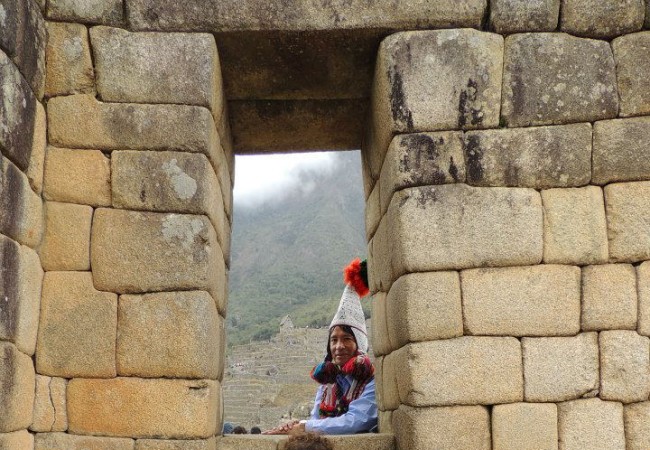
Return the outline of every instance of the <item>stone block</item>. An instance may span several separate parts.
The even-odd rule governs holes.
[[[66,394],[67,380],[63,378],[53,378],[37,374],[33,418],[30,430],[36,432],[61,432],[67,430]]]
[[[214,301],[207,292],[196,291],[149,294],[141,296],[125,295],[120,297],[118,313],[117,364],[118,375],[160,378],[217,378],[219,371],[218,362],[223,359],[223,344],[220,333],[222,319],[219,315]]]
[[[150,439],[138,439],[135,444],[135,450],[215,450],[217,449],[215,437],[204,440],[172,440]]]
[[[553,265],[541,265],[524,267],[471,269],[461,272],[464,326],[466,334],[479,335],[535,336],[575,335],[580,329],[580,304],[581,288],[580,267]]]
[[[402,276],[394,282],[386,300],[388,334],[393,348],[399,348],[410,342],[416,342],[451,338],[463,335],[463,324],[460,280],[457,272],[443,272],[413,273]]]
[[[611,183],[604,188],[607,218],[610,260],[616,262],[636,262],[650,259],[650,182]]]
[[[558,405],[558,423],[560,450],[626,450],[624,429],[623,406],[619,403],[602,401],[597,398],[566,402]]]
[[[468,184],[478,186],[500,186],[527,187],[539,189],[554,187],[569,187],[582,186],[589,183],[591,175],[592,132],[590,124],[573,124],[562,126],[538,127],[474,131],[465,134],[464,146],[467,162]]]
[[[400,400],[404,404],[417,407],[434,406],[511,403],[523,400],[524,392],[520,341],[512,337],[461,337],[452,339],[411,344],[407,345],[397,357],[396,367],[398,367]]]
[[[620,108],[620,116],[650,115],[650,94],[644,81],[650,78],[650,32],[646,31],[616,38],[612,43],[616,65],[619,95],[621,99]]]
[[[393,425],[398,449],[403,450],[432,449],[441,450],[491,450],[491,444],[489,411],[483,406],[461,406],[426,408],[414,408],[403,406],[393,413]]]
[[[45,232],[42,244],[39,251],[43,267],[46,271],[90,271],[90,235],[93,212],[93,207],[69,203],[47,202],[45,206]]]
[[[551,404],[513,403],[515,404],[497,405],[492,408],[492,431],[493,449],[498,450],[558,450],[557,405]]]
[[[54,147],[48,147],[46,155],[46,164],[44,180],[44,198],[51,200],[95,206],[111,206],[111,161],[98,150],[80,150],[62,149]]]
[[[32,148],[29,165],[25,173],[27,175],[31,188],[35,193],[41,195],[43,186],[44,166],[47,142],[46,119],[46,113],[43,105],[37,101],[36,108]]]
[[[40,261],[36,252],[24,246],[18,244],[0,234],[0,298],[5,301],[0,309],[0,340],[6,340],[14,343],[21,352],[31,356],[35,351],[40,308],[43,272]]]
[[[386,299],[387,295],[383,292],[379,292],[374,295],[372,302],[372,313],[371,315],[373,319],[371,330],[371,342],[374,354],[378,356],[382,356],[391,352],[394,348],[391,343],[387,326]]]
[[[64,433],[37,433],[35,439],[35,445],[34,450],[89,450],[134,450],[134,441],[131,439],[104,437],[82,436]]]
[[[102,100],[110,102],[186,104],[209,107],[217,118],[223,108],[221,69],[214,36],[206,33],[132,33],[122,29],[99,26],[90,30],[95,66],[97,73],[97,90]],[[183,63],[177,64],[180,59]]]
[[[222,195],[218,179],[209,161],[204,155],[173,152],[116,151],[111,154],[111,166],[113,207],[119,208],[165,212],[177,212],[193,214],[206,214],[210,219],[217,233],[217,237],[223,248],[225,215]]]
[[[523,338],[522,342],[525,388],[525,400],[531,402],[556,402],[594,395],[596,394],[599,386],[599,361],[598,338],[596,333],[583,333],[572,337]]]
[[[385,406],[383,396],[384,396],[383,367],[384,356],[377,356],[373,348],[373,354],[375,355],[373,363],[374,367],[375,387],[375,392],[377,407],[380,412],[387,409]]]
[[[593,143],[593,174],[592,183],[602,185],[615,181],[635,181],[650,180],[650,117],[641,117],[637,118],[619,119],[595,122],[594,126]]]
[[[166,214],[107,209],[99,209],[95,212],[91,241],[91,260],[94,283],[98,289],[121,293],[138,293],[174,290],[207,290],[217,302],[219,310],[223,311],[225,303],[225,270],[224,259],[218,244],[215,231],[207,217],[177,214]]]
[[[650,337],[650,262],[644,262],[636,268],[637,276],[638,299],[639,299],[638,307],[639,311],[638,320],[638,333]]]
[[[501,117],[508,127],[586,122],[616,117],[619,105],[614,58],[608,42],[579,38],[560,33],[526,33],[511,35],[506,40],[505,45],[503,91]]]
[[[504,34],[523,32],[546,31],[555,31],[557,27],[560,10],[560,0],[492,0],[490,4],[490,25],[497,33]]]
[[[396,33],[386,38],[379,48],[372,91],[372,135],[371,172],[374,178],[380,172],[381,164],[393,134],[426,131],[491,128],[498,126],[503,60],[503,38],[498,35],[469,29],[421,31]]]
[[[374,234],[382,217],[380,202],[380,187],[379,183],[376,183],[366,201],[365,208],[365,223],[366,239],[369,241]]]
[[[637,329],[637,300],[636,277],[634,266],[627,264],[607,264],[584,267],[582,273],[582,330],[591,330],[625,329],[632,330]]]
[[[217,446],[218,450],[277,450],[278,448],[287,438],[286,436],[263,436],[241,435],[234,435],[230,434],[217,439]]]
[[[68,378],[77,377],[114,377],[116,373],[115,357],[117,321],[117,296],[111,293],[97,291],[93,285],[91,272],[47,272],[44,277],[43,294],[36,355],[36,366],[39,374]]]
[[[650,447],[650,427],[647,426],[650,421],[650,402],[642,402],[633,404],[625,405],[624,410],[624,421],[627,447],[627,450],[644,450]]]
[[[644,28],[646,29],[650,29],[650,1],[646,0],[646,10]]]
[[[544,211],[544,262],[549,263],[582,265],[608,262],[608,250],[607,227],[604,201],[602,189],[596,186],[587,186],[582,188],[556,189],[545,190],[541,192]]]
[[[48,0],[48,11],[47,18],[59,21],[88,23],[95,24],[118,25],[123,24],[125,19],[123,12],[124,10],[124,0]]]
[[[213,117],[207,108],[183,105],[151,105],[120,103],[108,103],[98,102],[92,95],[79,94],[52,98],[48,103],[48,131],[49,143],[56,146],[71,148],[89,148],[109,151],[130,149],[145,150],[167,150],[206,154],[215,168],[223,163],[223,154],[219,152],[218,137]]]
[[[560,23],[561,30],[576,35],[598,38],[610,38],[642,29],[645,14],[644,0],[562,0],[562,15]]]
[[[399,135],[393,139],[387,153],[381,170],[380,183],[380,201],[382,215],[387,209],[394,192],[409,187],[465,182],[465,158],[463,153],[462,132],[440,132],[438,133],[423,133]]]
[[[0,450],[34,450],[34,436],[26,430],[21,430],[16,432],[6,433],[0,433]]]
[[[328,437],[328,441],[332,444],[333,448],[332,450],[346,450],[350,449],[361,450],[394,450],[394,436],[391,434],[365,433],[367,434],[345,435],[341,435]]]
[[[399,366],[403,359],[403,355],[406,350],[404,349],[399,349],[384,357],[382,365],[382,373],[381,377],[382,385],[382,392],[381,396],[384,410],[394,410],[398,408],[400,404],[400,400],[398,386],[398,377],[401,376],[401,372],[403,368]]]
[[[211,380],[179,380],[157,379],[120,378],[102,380],[81,379],[70,380],[68,387],[68,415],[70,432],[77,434],[100,434],[106,436],[173,439],[190,439],[209,438],[216,433],[217,409],[221,403],[221,388],[219,382]]]
[[[53,97],[59,95],[65,95],[86,93],[92,95],[95,91],[95,76],[91,54],[87,28],[83,25],[75,23],[47,22],[48,37],[45,97]]]
[[[32,412],[34,401],[35,379],[34,367],[31,358],[17,349],[12,343],[0,341],[0,416],[2,420],[0,424],[0,433],[6,433],[25,429],[32,423]]]
[[[625,403],[638,402],[648,400],[650,393],[650,338],[638,335],[635,331],[614,330],[601,332],[599,338],[601,370],[601,380],[600,397],[605,400],[619,401]]]
[[[395,433],[392,424],[392,419],[393,411],[381,411],[381,409],[378,413],[378,425],[380,433],[389,433],[393,436]]]

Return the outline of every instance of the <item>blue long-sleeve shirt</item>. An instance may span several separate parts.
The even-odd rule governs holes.
[[[377,425],[378,415],[375,394],[375,381],[373,377],[366,385],[360,396],[349,404],[349,410],[344,414],[337,417],[319,418],[319,408],[324,388],[322,384],[317,391],[314,407],[311,412],[311,419],[306,421],[305,426],[305,431],[312,431],[324,434],[352,434],[369,431]]]

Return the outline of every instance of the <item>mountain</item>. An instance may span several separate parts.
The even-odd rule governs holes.
[[[335,152],[333,170],[304,170],[298,174],[301,183],[300,188],[276,201],[253,208],[235,205],[233,223],[227,324],[229,345],[245,343],[251,340],[264,340],[277,333],[280,321],[288,313],[296,326],[327,326],[332,318],[343,290],[342,269],[349,261],[358,256],[364,259],[366,254],[364,218],[364,200],[359,152]]]

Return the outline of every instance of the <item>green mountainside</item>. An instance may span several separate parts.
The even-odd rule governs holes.
[[[288,313],[296,326],[327,326],[331,320],[343,290],[342,269],[354,257],[366,258],[364,215],[364,202],[359,151],[335,153],[335,170],[324,170],[321,174],[314,170],[304,170],[298,174],[302,186],[311,186],[307,193],[298,190],[279,200],[253,208],[235,205],[232,238],[227,327],[229,345],[267,339],[278,332],[280,320]]]

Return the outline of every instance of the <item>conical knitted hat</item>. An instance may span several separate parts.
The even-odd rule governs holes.
[[[365,322],[365,316],[359,299],[368,293],[368,287],[365,261],[362,262],[357,258],[350,263],[345,269],[344,274],[344,279],[346,286],[344,290],[336,313],[330,325],[330,331],[334,326],[346,325],[351,327],[357,343],[358,350],[363,353],[367,353],[368,349],[368,340]]]

